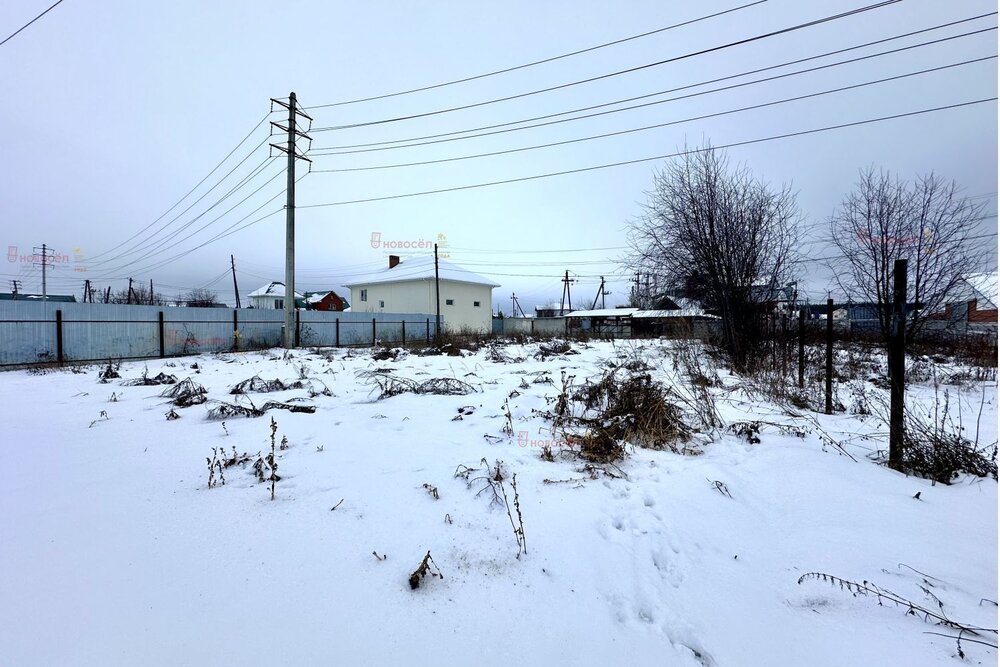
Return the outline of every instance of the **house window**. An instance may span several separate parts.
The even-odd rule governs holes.
[[[284,309],[283,303],[283,299],[276,299],[275,302],[275,309],[280,309],[278,310]]]
[[[481,306],[481,302],[479,301],[474,301],[474,307],[479,307]]]
[[[384,308],[385,307],[385,303],[384,300],[380,300],[379,302],[379,306],[380,308]]]
[[[452,299],[446,299],[446,305],[454,305],[454,300]]]
[[[361,289],[360,292],[360,301],[363,302],[367,302],[367,289]]]

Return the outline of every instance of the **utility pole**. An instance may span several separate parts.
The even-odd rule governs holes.
[[[285,294],[283,302],[284,314],[284,348],[295,348],[295,295],[294,274],[295,252],[295,159],[303,159],[311,163],[309,159],[297,153],[296,138],[301,137],[311,141],[308,135],[296,129],[297,116],[301,115],[309,120],[311,125],[312,118],[297,108],[296,94],[291,91],[287,104],[283,101],[272,98],[271,102],[286,108],[288,112],[287,127],[272,121],[271,125],[287,133],[287,142],[285,147],[275,143],[269,145],[287,154],[286,181],[286,237],[285,260]]]
[[[86,279],[84,284],[83,293],[83,302],[87,304],[90,293],[90,283],[89,279]]]
[[[439,268],[438,255],[438,246],[435,242],[434,247],[435,288],[436,308],[435,331],[435,340],[439,342],[440,338],[441,323],[440,302]]]
[[[236,276],[235,271],[235,264],[234,257],[235,256],[231,255],[231,264],[233,280],[235,296],[236,306],[237,309],[241,308],[240,298]]]
[[[512,297],[511,298],[512,304],[511,315],[512,317],[516,317],[516,293],[512,293]]]
[[[151,277],[150,282],[150,290],[149,305],[154,305],[153,292],[153,281]]]
[[[133,289],[132,286],[133,280],[130,276],[129,281],[127,300],[127,304],[131,304],[132,302]]]
[[[605,278],[601,275],[601,281],[599,289],[596,295],[592,305],[591,310],[596,309],[597,301],[600,297],[602,305],[602,309],[605,309],[605,296],[610,293],[605,291]]]
[[[46,244],[41,245],[42,282],[42,300],[47,301],[47,277],[48,255],[48,249]],[[38,248],[37,247],[33,249],[37,252]]]
[[[104,299],[104,303],[107,304],[110,302],[111,287],[109,286],[108,285],[105,295]]]
[[[564,304],[567,305],[570,312],[572,311],[572,305],[570,289],[570,283],[575,281],[570,279],[568,270],[566,270],[565,275],[562,281],[564,285],[563,291],[560,304],[560,316],[565,314]]]
[[[634,279],[635,284],[633,296],[633,307],[640,307],[640,290],[641,274],[637,272]]]
[[[904,442],[905,346],[907,259],[897,259],[894,264],[893,278],[894,284],[891,327],[888,355],[888,366],[890,385],[889,447],[889,466],[898,470],[902,465]]]
[[[12,285],[12,296],[16,299],[19,293],[20,289],[20,285],[21,281],[16,279],[11,281]]]

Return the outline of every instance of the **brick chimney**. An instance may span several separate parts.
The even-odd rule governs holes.
[[[388,262],[388,268],[391,269],[397,266],[400,262],[400,257],[396,255],[389,255]]]

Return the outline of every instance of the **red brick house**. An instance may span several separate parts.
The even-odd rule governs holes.
[[[961,281],[947,298],[945,302],[944,310],[931,315],[930,319],[949,323],[949,326],[955,325],[962,327],[969,325],[997,325],[998,319],[997,299],[998,277],[996,273],[972,274]]]
[[[324,292],[307,292],[304,296],[305,305],[307,310],[330,311],[343,311],[350,307],[350,304],[344,299],[331,290]]]

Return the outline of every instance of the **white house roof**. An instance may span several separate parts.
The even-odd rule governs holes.
[[[611,309],[581,310],[569,312],[566,316],[574,318],[581,317],[621,317],[630,316],[639,309],[633,308],[613,308]]]
[[[705,314],[704,310],[700,308],[695,307],[693,308],[685,308],[669,310],[638,310],[632,314],[632,319],[647,319],[677,317],[693,317],[718,318],[718,316]]]
[[[435,276],[435,269],[433,255],[408,257],[402,260],[393,269],[386,268],[346,283],[346,287],[396,282],[434,280]],[[493,287],[499,287],[500,285],[484,277],[445,260],[438,259],[438,275],[441,280],[470,283]]]
[[[989,300],[990,304],[977,304],[977,308],[980,310],[992,308],[996,308],[998,300],[998,273],[980,273],[968,276],[966,280],[972,287],[976,291]]]
[[[285,297],[285,287],[283,282],[273,281],[272,282],[250,293],[249,296],[252,297],[268,296],[281,297]],[[296,292],[296,298],[300,298],[303,296],[300,293]]]
[[[306,303],[318,303],[322,301],[325,297],[331,293],[330,291],[315,293],[306,298]]]

